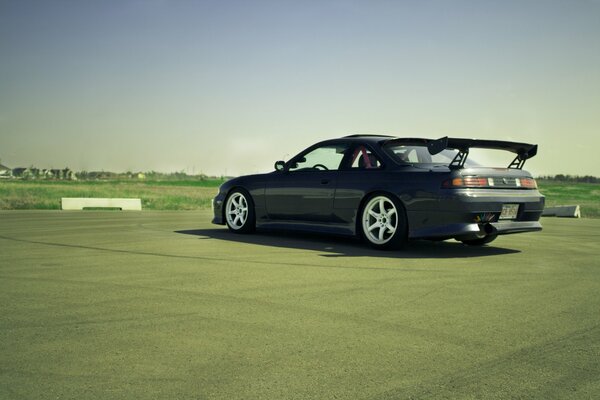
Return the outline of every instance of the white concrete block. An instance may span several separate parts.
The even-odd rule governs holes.
[[[564,206],[548,207],[543,210],[542,216],[549,216],[564,217],[579,218],[581,217],[580,210],[580,205],[572,205],[570,206]]]
[[[140,211],[142,210],[141,199],[131,198],[61,198],[61,205],[63,210],[82,210],[85,208],[119,208],[122,210],[133,210]]]

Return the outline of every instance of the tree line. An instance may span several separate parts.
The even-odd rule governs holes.
[[[550,175],[540,176],[536,179],[541,180],[554,181],[559,182],[582,183],[600,183],[600,178],[594,176],[586,175],[585,176],[557,174],[558,175]]]
[[[141,180],[181,180],[200,181],[212,179],[223,179],[223,177],[211,177],[202,173],[198,174],[190,175],[183,171],[166,173],[154,171],[134,172],[130,171],[124,172],[98,171],[73,171],[69,168],[59,169],[47,169],[37,168],[32,166],[27,168],[2,169],[0,172],[0,178],[8,179],[31,180],[128,180],[132,179]]]

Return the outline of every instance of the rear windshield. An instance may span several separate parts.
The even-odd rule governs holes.
[[[458,152],[457,150],[447,149],[435,155],[431,155],[425,145],[405,145],[397,143],[388,143],[383,146],[387,153],[399,163],[410,164],[428,164],[449,165]],[[506,151],[477,148],[471,148],[465,164],[468,167],[476,167],[480,166],[506,168],[515,156],[515,154]]]
[[[404,145],[400,144],[388,143],[384,147],[388,154],[398,162],[400,163],[413,164],[436,164],[449,165],[458,152],[455,150],[447,149],[437,154],[433,155],[430,154],[426,146]],[[467,164],[469,164],[470,158],[467,159]],[[472,165],[477,165],[471,161]]]

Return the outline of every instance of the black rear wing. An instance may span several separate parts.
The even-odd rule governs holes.
[[[482,148],[508,151],[517,154],[514,160],[509,164],[508,168],[518,169],[522,169],[526,160],[533,157],[537,154],[538,144],[531,144],[505,141],[491,140],[469,139],[443,137],[437,140],[419,139],[392,139],[391,141],[398,143],[415,144],[426,145],[430,154],[434,155],[439,153],[446,149],[453,149],[459,151],[449,165],[452,168],[462,168],[468,156],[469,148]]]

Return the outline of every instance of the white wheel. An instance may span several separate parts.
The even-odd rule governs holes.
[[[371,245],[377,248],[385,248],[400,247],[406,240],[406,228],[404,210],[394,201],[386,195],[377,195],[369,200],[363,209],[361,222],[363,235]]]
[[[253,229],[254,225],[252,204],[249,195],[239,190],[235,190],[227,199],[225,209],[225,216],[227,225],[232,231],[241,232],[247,232]]]

